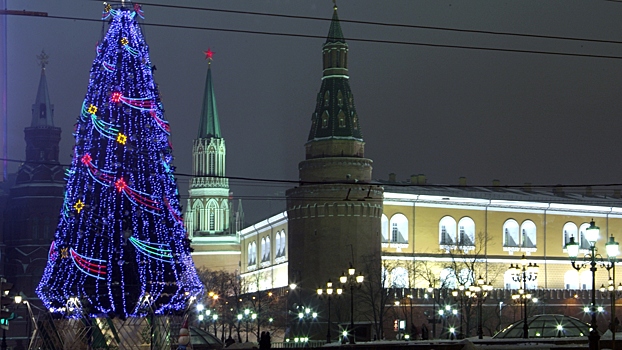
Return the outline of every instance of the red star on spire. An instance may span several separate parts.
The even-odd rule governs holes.
[[[207,51],[204,51],[205,55],[205,59],[209,60],[211,62],[213,59],[213,51],[211,51],[211,47],[210,49],[209,47]]]

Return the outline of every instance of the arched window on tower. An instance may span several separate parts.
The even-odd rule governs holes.
[[[327,107],[329,106],[330,102],[330,91],[326,91],[324,95],[324,106]]]
[[[327,111],[324,111],[322,115],[322,128],[328,128],[328,123],[329,115]]]
[[[208,171],[208,175],[216,175],[215,170],[216,159],[215,150],[212,148],[210,148],[208,152],[208,164],[209,168]]]
[[[345,121],[346,117],[343,111],[341,109],[338,114],[338,126],[341,128],[345,128],[346,126],[346,125]]]
[[[343,96],[341,90],[339,90],[337,96],[337,103],[340,108],[343,106]]]

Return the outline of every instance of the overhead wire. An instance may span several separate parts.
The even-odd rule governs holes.
[[[553,51],[549,50],[533,50],[478,46],[443,44],[439,44],[411,41],[376,39],[346,37],[345,40],[353,42],[360,42],[401,45],[472,50],[479,50],[497,52],[502,52],[549,55],[621,60],[622,56],[598,54]],[[326,37],[321,35],[265,31],[224,28],[172,24],[151,23],[145,21],[140,24],[144,26],[211,31],[246,34],[321,39]],[[622,42],[609,40],[574,38],[527,34],[459,29],[455,28],[428,27],[424,29],[439,29],[458,32],[516,36],[523,37],[540,38],[560,40],[567,40],[615,44],[621,44]],[[44,16],[37,16],[37,18],[45,18],[67,20],[93,22],[101,23],[100,19],[66,16],[48,15]],[[26,13],[10,13],[11,16],[33,16]],[[374,22],[356,21],[360,23],[375,24],[380,22]],[[395,26],[402,26],[398,24],[389,24]],[[344,22],[347,20],[339,20]],[[298,16],[304,18],[304,16]]]

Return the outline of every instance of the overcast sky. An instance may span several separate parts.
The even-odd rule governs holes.
[[[490,185],[494,178],[505,184],[587,184],[622,183],[621,145],[622,115],[622,3],[610,1],[549,1],[339,0],[340,19],[435,27],[610,41],[614,43],[475,33],[341,22],[349,47],[349,69],[351,86],[366,145],[366,156],[374,161],[373,178],[386,180],[392,171],[403,181],[413,174],[426,174],[429,183],[457,184],[459,176],[466,176],[469,185]],[[144,4],[145,24],[187,25],[196,27],[312,35],[323,39],[150,26],[143,26],[167,118],[170,122],[177,172],[190,174],[192,141],[196,137],[207,65],[203,51],[209,47],[214,53],[212,72],[222,132],[227,148],[227,175],[236,177],[297,180],[297,163],[304,159],[304,151],[322,75],[321,49],[330,21],[285,18],[157,7]],[[55,123],[62,128],[61,162],[68,164],[74,140],[71,133],[87,89],[89,70],[95,55],[95,45],[101,36],[102,22],[11,15],[7,20],[9,158],[25,158],[24,128],[29,125],[40,72],[36,57],[43,48],[50,57],[47,72],[51,100],[55,107]],[[314,17],[331,19],[333,3],[329,0],[163,1],[149,0],[154,3]],[[243,200],[247,221],[255,221],[285,208],[281,202],[267,199],[283,197],[286,186],[231,180],[234,196]],[[84,0],[6,0],[8,9],[46,12],[50,15],[96,20],[101,18],[102,2]],[[440,45],[436,46],[355,41],[351,39],[366,39]],[[188,177],[178,176],[182,197],[186,198]],[[451,48],[442,45],[506,49],[510,51]],[[522,53],[515,50],[557,52],[571,55]],[[616,57],[620,58],[579,57],[572,54]]]

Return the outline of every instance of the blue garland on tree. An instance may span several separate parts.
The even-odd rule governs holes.
[[[97,55],[91,67],[89,85],[75,129],[74,156],[66,177],[67,181],[63,208],[42,279],[36,292],[50,312],[67,317],[98,316],[122,317],[143,316],[148,309],[160,314],[183,311],[191,300],[204,291],[192,261],[190,244],[183,222],[177,185],[174,176],[172,148],[169,142],[169,128],[155,82],[147,45],[137,22],[137,16],[142,17],[142,11],[137,4],[131,9],[107,5],[102,17],[110,21],[108,31],[97,47]]]

